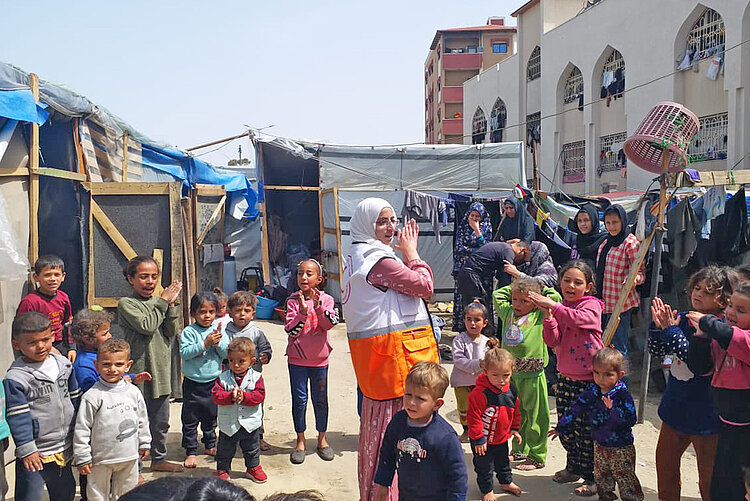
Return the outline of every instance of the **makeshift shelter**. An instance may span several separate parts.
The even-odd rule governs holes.
[[[278,138],[268,139],[253,138],[256,149],[260,199],[263,215],[263,265],[265,275],[284,286],[301,256],[306,254],[321,257],[328,274],[327,290],[337,301],[341,298],[340,280],[342,257],[347,255],[351,241],[348,224],[359,201],[367,197],[380,197],[389,201],[399,217],[402,212],[406,189],[434,196],[450,205],[449,194],[473,195],[488,198],[505,196],[517,185],[525,186],[524,146],[521,142],[475,145],[343,146],[301,142]],[[452,262],[453,221],[436,229],[441,238],[438,243],[435,228],[427,219],[417,218],[420,225],[419,253],[431,265],[435,278],[435,299],[450,299],[453,291]]]

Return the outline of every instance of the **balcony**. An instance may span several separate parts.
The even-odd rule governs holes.
[[[463,86],[444,86],[443,89],[443,100],[445,103],[454,102],[463,102]]]
[[[442,65],[445,70],[469,70],[480,69],[482,64],[482,53],[466,53],[460,54],[453,53],[451,54],[444,54]]]
[[[447,119],[443,120],[443,135],[463,135],[463,121],[462,117],[457,119]]]

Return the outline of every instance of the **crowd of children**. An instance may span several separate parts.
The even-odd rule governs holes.
[[[272,347],[254,320],[256,299],[251,292],[198,292],[190,300],[192,323],[179,332],[181,282],[174,282],[157,294],[160,277],[157,262],[143,255],[129,261],[123,272],[134,293],[118,303],[119,339],[110,335],[111,314],[93,305],[72,315],[69,299],[59,288],[65,278],[63,262],[54,256],[44,256],[35,264],[34,276],[39,288],[23,299],[12,327],[12,344],[19,356],[7,371],[0,393],[3,415],[0,425],[0,440],[12,436],[16,447],[15,500],[40,500],[46,485],[50,500],[71,501],[77,491],[72,465],[78,469],[83,500],[114,500],[137,487],[143,461],[151,457],[151,470],[173,472],[197,466],[200,427],[204,454],[216,457],[216,478],[229,481],[233,457],[239,444],[249,480],[262,484],[268,478],[259,461],[263,442],[264,365],[271,361]],[[478,300],[463,309],[464,330],[453,339],[454,366],[450,378],[444,367],[432,362],[415,363],[406,377],[403,407],[387,425],[374,478],[377,500],[385,500],[396,475],[401,500],[466,500],[468,477],[461,442],[469,441],[477,483],[485,501],[495,500],[493,476],[504,491],[520,497],[523,491],[513,480],[513,468],[530,471],[545,467],[548,439],[559,437],[566,452],[566,466],[551,477],[558,483],[579,482],[574,493],[611,500],[640,500],[645,496],[635,472],[636,454],[632,429],[636,422],[635,407],[627,386],[626,350],[602,346],[602,317],[612,309],[597,296],[597,285],[608,288],[607,265],[596,272],[585,260],[573,260],[560,268],[558,288],[544,287],[531,278],[521,277],[491,295],[498,320],[497,337],[485,335],[492,312]],[[662,422],[656,453],[659,500],[680,500],[680,458],[691,443],[696,451],[702,499],[750,499],[747,469],[750,464],[750,283],[747,270],[709,266],[692,275],[687,287],[691,309],[679,314],[659,298],[653,298],[647,347],[654,356],[671,356],[670,377],[658,411]],[[320,264],[310,258],[297,266],[298,291],[287,300],[285,324],[292,415],[297,441],[289,460],[296,465],[305,461],[305,413],[309,396],[312,401],[318,435],[316,453],[329,462],[336,456],[326,437],[328,418],[328,369],[331,346],[328,331],[339,322],[333,298],[319,289],[325,275]],[[169,425],[170,348],[177,336],[182,364],[182,444],[186,456],[182,465],[166,461],[166,436]],[[633,251],[622,231],[622,215],[617,211],[604,213],[609,235],[599,247],[606,259],[626,259]],[[556,354],[559,376],[555,391],[558,421],[552,426],[544,370],[548,363],[548,347]],[[463,434],[459,437],[439,413],[448,385],[454,388]]]

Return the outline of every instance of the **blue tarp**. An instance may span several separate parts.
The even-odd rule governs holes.
[[[49,116],[49,112],[44,109],[47,105],[37,105],[30,89],[18,89],[16,90],[4,90],[0,91],[0,116],[10,119],[27,122],[33,122],[39,125],[43,125]]]

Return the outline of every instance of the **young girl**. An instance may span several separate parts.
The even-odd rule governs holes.
[[[519,277],[510,286],[502,287],[493,293],[495,309],[502,322],[502,346],[517,359],[513,375],[513,382],[518,391],[521,409],[521,424],[520,433],[523,440],[521,444],[513,444],[513,459],[524,461],[516,468],[528,471],[544,467],[547,450],[547,435],[550,425],[550,414],[544,368],[548,362],[548,351],[543,339],[543,328],[544,314],[529,297],[529,292],[541,293],[556,302],[560,301],[561,297],[553,287],[545,287],[543,291],[538,281],[530,277]]]
[[[639,250],[640,244],[636,236],[630,233],[627,224],[627,215],[625,209],[616,203],[605,210],[604,221],[608,234],[599,247],[596,266],[597,288],[604,302],[603,326],[608,323],[614,308],[622,292],[623,284],[630,272],[631,267]],[[640,297],[634,286],[628,295],[620,315],[620,322],[612,340],[614,347],[622,353],[627,361],[628,349],[628,336],[630,327],[632,310],[640,305]],[[645,276],[642,271],[636,275],[635,284],[639,285],[644,282]],[[625,384],[629,385],[629,379],[625,377]]]
[[[487,350],[480,364],[482,372],[477,379],[475,388],[470,392],[467,416],[473,456],[473,462],[478,484],[483,496],[483,501],[494,501],[493,484],[493,469],[502,490],[520,497],[522,490],[513,481],[509,458],[508,441],[513,437],[520,443],[522,439],[519,432],[521,416],[519,410],[519,402],[516,389],[511,383],[515,359],[509,352],[499,347],[498,338],[490,338],[487,343]]]
[[[463,433],[460,437],[460,441],[464,442],[468,440],[468,427],[466,415],[468,406],[468,396],[475,385],[476,379],[481,371],[480,362],[485,354],[488,337],[482,334],[483,329],[488,325],[488,310],[477,298],[464,309],[464,320],[465,330],[454,338],[452,345],[453,362],[454,366],[450,378],[450,384],[454,389],[460,421],[463,428]]]
[[[553,300],[538,293],[530,292],[529,297],[545,314],[543,337],[546,344],[556,351],[559,375],[556,396],[557,413],[560,417],[568,410],[577,396],[589,386],[593,380],[592,356],[603,347],[601,326],[602,302],[595,297],[594,275],[590,266],[583,260],[573,260],[564,265],[560,272],[560,287],[563,299],[562,303],[557,303]],[[566,468],[555,473],[553,480],[559,483],[575,482],[583,477],[584,483],[575,490],[576,494],[584,496],[593,495],[596,491],[593,469],[593,446],[590,423],[577,418],[572,424],[573,433],[560,439],[567,453]]]
[[[715,457],[719,423],[710,387],[711,375],[692,374],[687,365],[689,344],[697,331],[691,326],[685,312],[679,315],[658,297],[653,299],[651,308],[653,321],[649,329],[648,347],[652,356],[658,357],[671,356],[672,361],[668,383],[658,410],[662,423],[656,450],[656,462],[659,499],[665,501],[679,501],[681,488],[680,471],[680,460],[687,447],[692,444],[695,450],[698,466],[699,487],[702,499],[710,499],[710,483]],[[708,266],[693,274],[687,284],[692,309],[698,312],[722,317],[732,291],[732,283],[725,269],[714,266]]]
[[[635,462],[636,458],[632,428],[636,423],[636,413],[633,400],[622,380],[625,374],[625,358],[620,352],[612,348],[602,348],[593,358],[594,383],[579,395],[571,407],[560,416],[556,429],[549,432],[553,439],[557,436],[563,437],[575,434],[575,421],[583,419],[590,423],[595,444],[594,455],[595,479],[600,500],[616,500],[615,483],[619,489],[620,498],[624,501],[642,501],[644,497],[640,483],[635,473]]]
[[[216,296],[219,302],[219,307],[216,316],[217,321],[221,322],[225,327],[231,320],[230,316],[228,313],[228,297],[226,293],[224,293],[220,287],[215,287],[211,290]]]
[[[750,466],[750,284],[744,281],[734,289],[725,311],[726,323],[714,315],[706,315],[697,311],[691,311],[687,315],[691,325],[699,330],[690,342],[688,353],[688,364],[691,371],[697,374],[706,374],[713,369],[712,386],[720,422],[716,456],[711,482],[711,498],[715,500],[740,499],[745,495],[742,468]]]
[[[186,451],[186,458],[184,464],[185,468],[195,468],[197,464],[198,439],[197,430],[199,423],[202,430],[205,453],[210,456],[216,456],[216,435],[217,405],[213,402],[211,392],[215,381],[221,373],[222,362],[227,355],[228,336],[222,335],[223,325],[215,321],[219,305],[218,297],[213,292],[200,292],[193,296],[190,303],[190,314],[196,322],[184,328],[180,337],[180,355],[182,359],[183,387],[183,401],[181,417],[182,423],[182,445]]]
[[[306,424],[305,415],[307,406],[309,381],[318,434],[317,453],[322,460],[329,461],[334,460],[334,451],[327,442],[326,435],[328,416],[327,385],[328,366],[331,349],[328,332],[338,321],[338,314],[334,306],[334,298],[317,288],[323,280],[323,271],[321,266],[315,259],[309,259],[299,264],[297,271],[297,282],[300,290],[287,300],[285,329],[289,336],[287,350],[288,363],[292,396],[292,413],[297,440],[295,449],[290,456],[292,464],[301,464],[305,458],[305,434]]]
[[[169,426],[169,396],[171,392],[171,341],[178,334],[181,309],[176,303],[181,296],[182,282],[174,281],[162,291],[159,297],[154,297],[155,288],[160,281],[160,272],[155,260],[148,256],[137,256],[128,262],[123,271],[125,277],[133,288],[133,294],[120,300],[118,304],[118,322],[124,339],[130,344],[133,363],[131,371],[137,373],[147,371],[152,375],[152,379],[139,385],[145,399],[149,417],[149,425],[152,438],[151,449],[152,463],[150,468],[154,471],[178,472],[184,470],[181,465],[166,461],[167,453],[166,443]]]

